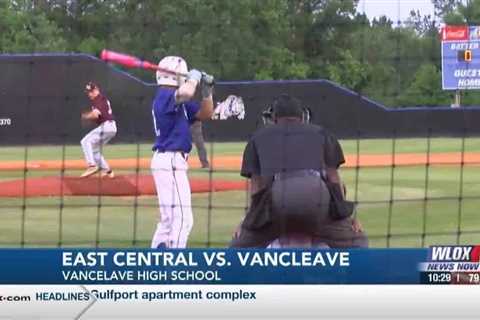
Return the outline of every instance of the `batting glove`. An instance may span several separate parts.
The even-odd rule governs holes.
[[[208,98],[211,94],[212,96],[212,91],[214,83],[214,77],[204,72],[202,72],[201,87],[201,93],[203,98]]]
[[[189,79],[195,80],[199,84],[202,78],[202,74],[199,70],[195,69],[193,69],[189,71],[187,75],[187,80],[191,80]]]

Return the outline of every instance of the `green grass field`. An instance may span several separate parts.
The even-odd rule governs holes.
[[[1,147],[0,161],[19,160],[24,160],[26,154],[28,160],[61,160],[63,155],[68,159],[84,159],[79,145],[68,145],[64,147],[60,146],[39,146],[17,147]],[[362,140],[346,140],[340,141],[345,154],[354,154],[358,152],[362,154],[391,154],[393,145],[393,139],[366,139]],[[151,157],[151,144],[141,143],[143,144],[115,144],[109,145],[105,148],[104,153],[107,158],[124,158],[147,157]],[[395,151],[398,153],[423,153],[427,151],[428,143],[428,139],[397,139],[395,142]],[[430,140],[430,152],[460,152],[462,149],[462,138],[434,138]],[[245,144],[243,143],[208,143],[207,147],[209,154],[213,152],[214,155],[241,155]],[[480,152],[480,138],[465,138],[463,142],[465,152]],[[195,156],[195,148],[193,148],[192,155]]]
[[[469,243],[480,243],[480,169],[476,166],[427,166],[343,169],[342,176],[348,188],[348,198],[359,201],[358,214],[369,236],[372,247],[418,247],[423,245],[440,244]],[[97,245],[104,247],[148,246],[156,224],[157,206],[156,197],[141,197],[136,199],[132,197],[92,197],[0,198],[0,247],[19,247],[23,237],[26,247],[58,246],[91,247]],[[195,224],[190,239],[190,247],[223,246],[229,241],[232,231],[243,215],[247,201],[245,191],[193,194]],[[0,161],[23,160],[26,152],[28,160],[82,159],[80,146],[36,146],[32,147],[0,147]],[[392,140],[341,141],[346,154],[390,154],[392,150]],[[480,139],[443,139],[430,140],[430,152],[461,152],[463,143],[465,152],[480,152]],[[114,144],[106,147],[105,154],[107,158],[151,157],[150,144],[131,145]],[[404,139],[395,141],[395,150],[399,153],[425,153],[428,147],[426,139]],[[244,143],[217,143],[207,148],[215,155],[241,155]],[[0,171],[0,180],[24,178],[24,172]],[[238,172],[213,172],[213,178],[240,179]],[[26,173],[26,177],[60,175],[59,171],[31,171]],[[191,170],[191,175],[208,177],[208,172]],[[66,171],[67,175],[79,175],[79,171]],[[457,230],[461,231],[457,239]],[[422,239],[421,233],[427,235]]]

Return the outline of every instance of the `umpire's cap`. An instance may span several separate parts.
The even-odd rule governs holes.
[[[303,119],[303,110],[302,105],[299,99],[292,97],[287,94],[282,94],[274,100],[272,107],[272,118],[277,119],[283,117],[293,117]]]

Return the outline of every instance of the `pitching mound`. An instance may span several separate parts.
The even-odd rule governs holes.
[[[47,177],[33,178],[0,182],[0,197],[22,197],[67,196],[123,196],[146,195],[156,195],[156,192],[152,176],[148,175],[127,175],[113,178],[100,178],[92,177],[88,178],[68,177]],[[246,190],[246,181],[215,180],[191,178],[190,183],[193,194],[194,193],[240,190]]]

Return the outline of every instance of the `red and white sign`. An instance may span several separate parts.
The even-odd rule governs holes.
[[[452,26],[446,25],[448,26],[443,27],[441,32],[442,34],[442,41],[455,40],[468,40],[469,38],[469,27],[466,25],[458,25]]]
[[[446,26],[442,28],[442,39],[443,41],[448,40],[468,40],[468,26]]]

